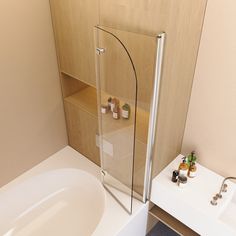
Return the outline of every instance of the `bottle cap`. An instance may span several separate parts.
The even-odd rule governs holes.
[[[179,174],[179,172],[180,171],[177,170],[173,171],[173,175],[176,176],[180,175]]]
[[[187,183],[187,177],[182,175],[181,174],[178,178],[179,182],[184,183],[184,184]]]

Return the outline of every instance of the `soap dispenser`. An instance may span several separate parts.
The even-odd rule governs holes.
[[[181,158],[184,160],[182,162],[179,166],[179,175],[184,176],[186,176],[187,177],[189,169],[189,167],[186,160],[186,157]]]

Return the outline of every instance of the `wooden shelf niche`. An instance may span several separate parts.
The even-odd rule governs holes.
[[[82,109],[83,110],[93,116],[97,118],[98,117],[97,104],[97,96],[96,89],[90,86],[86,86],[81,89],[77,92],[69,96],[64,99],[66,102],[71,104],[78,108]],[[138,140],[143,143],[147,143],[148,129],[149,117],[149,113],[142,109],[138,108],[137,111],[137,140]],[[133,116],[134,114],[134,108],[132,108],[131,111],[131,119],[127,120],[122,119],[122,118],[118,120],[114,120],[109,114],[106,114],[102,117],[109,122],[106,123],[108,123],[112,126],[113,130],[117,130],[131,125]],[[108,98],[112,95],[107,94],[106,98]]]
[[[66,117],[69,142],[68,144],[95,163],[100,165],[100,160],[99,149],[96,145],[96,136],[99,132],[98,125],[97,95],[97,89],[84,83],[63,73],[62,74],[62,84],[64,99]],[[134,187],[135,191],[141,194],[143,190],[144,175],[146,156],[146,150],[148,134],[149,114],[150,113],[141,108],[137,108],[136,138],[136,151],[134,167]],[[115,131],[132,125],[134,113],[134,107],[131,107],[131,117],[128,121],[124,119],[114,120],[111,114],[104,114],[103,118],[108,125],[107,129]],[[106,104],[108,98],[113,96],[109,94],[103,94],[103,99],[102,103]],[[126,101],[120,101],[122,105]]]
[[[69,145],[95,163],[95,164],[100,165],[100,160],[99,149],[96,145],[96,134],[98,134],[98,126],[96,96],[96,92],[95,88],[93,88],[82,82],[62,72],[61,77],[62,88],[63,94],[66,119],[68,135]],[[93,93],[90,91],[95,91]]]

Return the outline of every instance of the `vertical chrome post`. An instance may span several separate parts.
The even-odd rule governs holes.
[[[154,80],[153,97],[152,97],[150,113],[149,124],[148,139],[147,146],[146,161],[145,172],[144,187],[143,200],[145,203],[148,199],[150,195],[151,179],[152,171],[153,155],[155,139],[156,135],[157,119],[159,103],[160,95],[160,88],[162,73],[162,68],[164,52],[165,40],[166,35],[163,31],[163,33],[158,34],[157,41],[156,62]]]

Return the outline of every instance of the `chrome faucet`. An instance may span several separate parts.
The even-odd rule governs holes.
[[[217,206],[217,201],[218,199],[222,199],[223,196],[222,195],[223,192],[227,192],[227,188],[228,186],[225,182],[228,180],[233,179],[231,180],[236,180],[236,177],[228,177],[224,179],[221,186],[219,193],[216,194],[211,201],[211,204],[215,206],[216,204]]]

